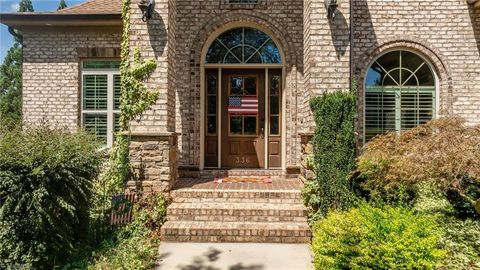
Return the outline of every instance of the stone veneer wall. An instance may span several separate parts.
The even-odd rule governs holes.
[[[301,181],[305,183],[306,182],[314,179],[315,177],[314,169],[312,166],[311,162],[313,159],[313,146],[311,142],[312,139],[314,135],[313,133],[302,133],[301,136],[301,146],[302,150],[301,165],[300,175],[299,177]]]
[[[121,30],[117,28],[88,29],[88,31],[69,27],[71,28],[36,28],[22,29],[23,37],[23,119],[30,124],[37,124],[44,121],[52,125],[65,126],[74,131],[80,126],[81,92],[80,80],[81,58],[107,57],[114,57],[119,58],[119,50],[121,39]],[[92,55],[87,48],[98,48],[99,55]]]
[[[464,117],[472,124],[480,124],[480,10],[475,11],[465,0],[447,0],[425,1],[403,0],[354,0],[354,43],[355,75],[359,84],[358,98],[359,102],[358,109],[359,144],[363,143],[363,98],[364,94],[363,85],[364,77],[370,64],[381,54],[391,49],[408,49],[414,51],[428,59],[434,67],[436,73],[439,78],[439,115],[454,113]]]
[[[149,134],[147,133],[139,134],[132,135],[132,141],[130,145],[130,163],[132,171],[132,177],[127,183],[128,189],[132,190],[141,191],[145,193],[158,192],[166,193],[170,191],[178,178],[176,159],[177,152],[175,147],[177,138],[174,134],[161,134],[155,133]]]

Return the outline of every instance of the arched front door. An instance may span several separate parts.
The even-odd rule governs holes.
[[[271,37],[258,29],[247,27],[237,27],[226,31],[219,35],[211,44],[206,54],[205,62],[204,95],[204,127],[205,131],[204,150],[204,163],[207,168],[275,168],[281,167],[282,124],[282,63],[279,49]]]

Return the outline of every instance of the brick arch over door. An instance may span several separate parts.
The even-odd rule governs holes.
[[[440,51],[426,41],[415,37],[404,37],[400,39],[396,37],[384,40],[377,46],[372,47],[368,49],[356,66],[355,71],[355,76],[358,82],[357,96],[358,100],[357,113],[358,117],[357,128],[358,134],[360,135],[357,142],[359,146],[363,144],[363,123],[364,117],[363,113],[364,109],[364,83],[367,72],[373,62],[380,56],[390,51],[401,50],[406,50],[411,51],[425,58],[432,68],[438,79],[437,91],[439,95],[438,112],[439,115],[446,115],[452,113],[453,107],[453,101],[452,82],[450,69]]]
[[[303,51],[295,45],[288,32],[286,31],[287,27],[277,22],[273,18],[269,18],[266,14],[250,10],[234,10],[226,13],[221,16],[214,16],[206,20],[191,43],[189,50],[190,54],[189,67],[190,87],[190,96],[189,100],[194,106],[191,117],[200,120],[200,86],[201,82],[200,77],[202,50],[210,45],[206,43],[213,33],[220,29],[224,28],[228,29],[228,24],[243,25],[253,27],[257,26],[259,30],[267,30],[278,43],[283,57],[282,62],[285,68],[285,85],[284,89],[286,92],[286,119],[291,119],[297,115],[297,85],[302,81],[299,73],[303,72],[303,58],[301,54]],[[295,123],[288,123],[286,129],[286,160],[287,166],[295,163],[295,157],[300,153],[300,141],[292,134],[297,134],[297,124],[295,120]],[[198,165],[200,161],[200,121],[194,121],[194,126],[190,127],[194,134],[189,134],[190,144],[191,144],[188,155],[188,162],[186,157],[180,162],[187,162],[193,165]]]

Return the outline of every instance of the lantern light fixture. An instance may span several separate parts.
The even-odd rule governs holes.
[[[153,12],[155,3],[154,0],[140,0],[138,4],[138,6],[142,12],[143,16],[142,17],[142,21],[145,22],[152,17]]]
[[[325,6],[327,10],[327,18],[333,21],[335,18],[335,12],[337,8],[340,3],[340,0],[324,0]]]

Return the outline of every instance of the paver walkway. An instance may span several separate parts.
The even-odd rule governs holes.
[[[279,244],[257,243],[184,243],[162,242],[160,246],[160,256],[156,270],[313,270],[311,252],[308,244]]]

